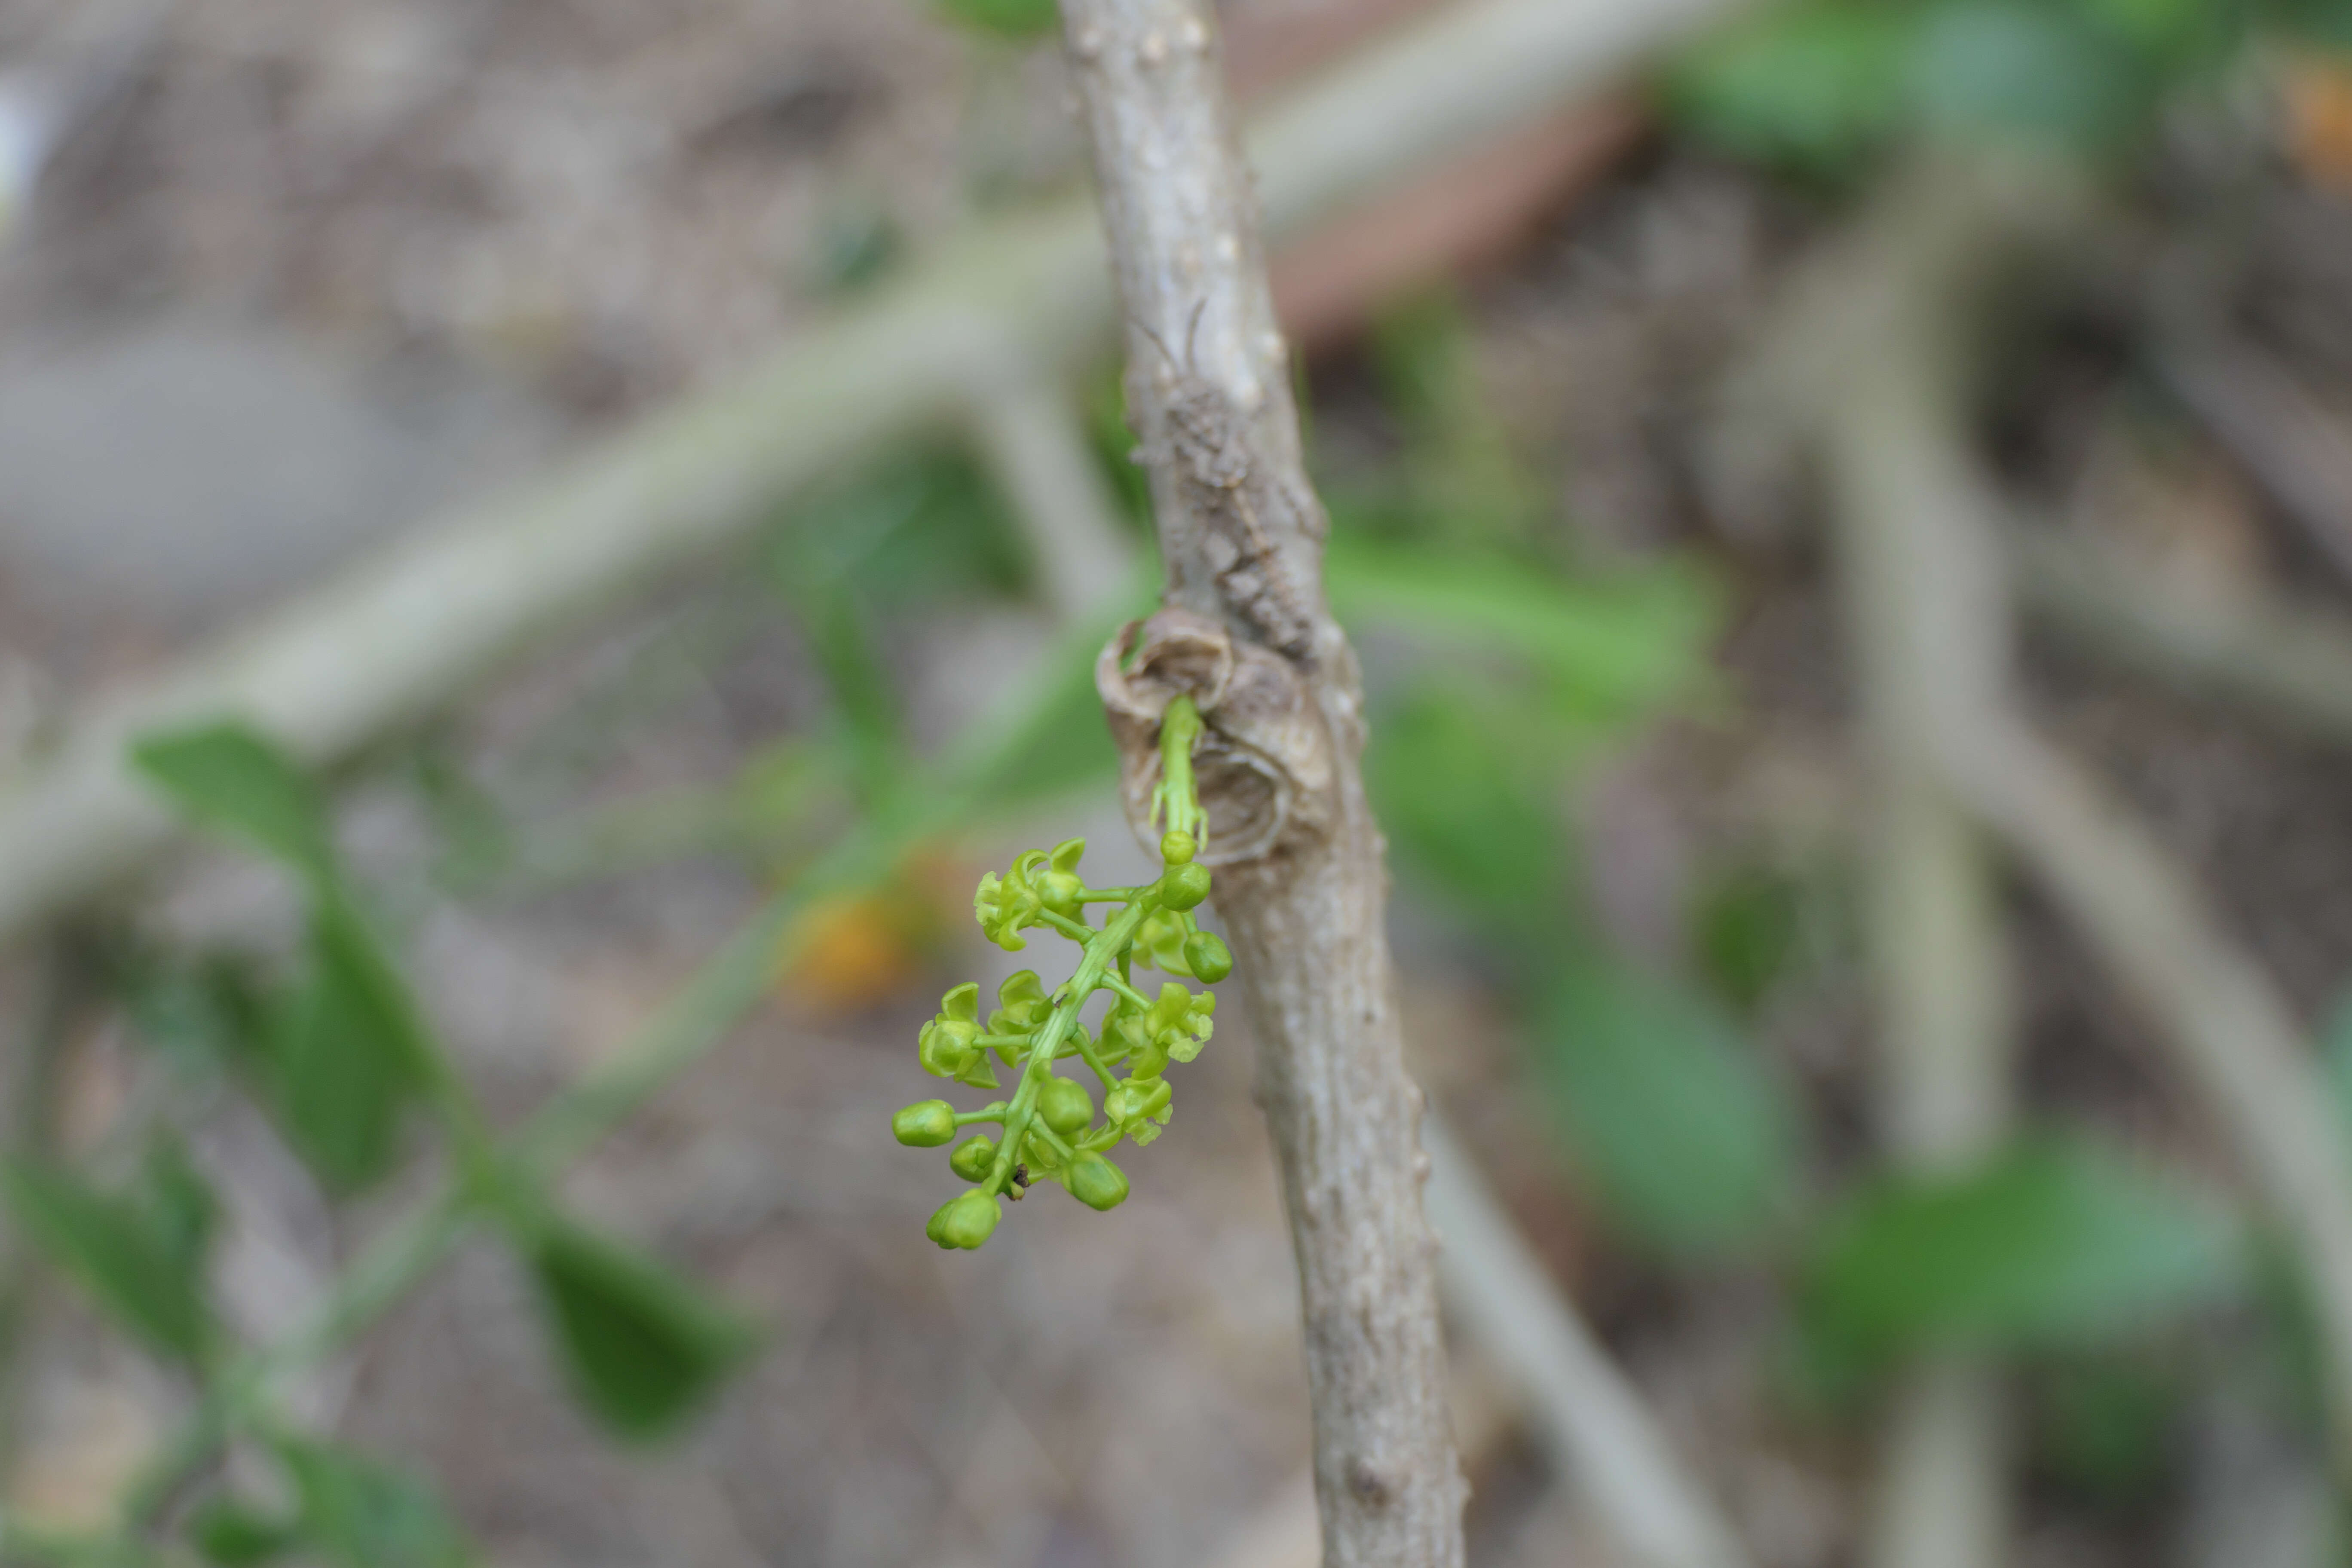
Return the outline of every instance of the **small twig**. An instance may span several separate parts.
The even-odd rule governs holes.
[[[1111,601],[1134,576],[1135,553],[1113,524],[1118,509],[1066,395],[1051,377],[1010,346],[971,392],[968,414],[982,454],[1022,521],[1033,562],[1052,609],[1066,618],[1095,611]]]
[[[2193,587],[2114,548],[2071,536],[2055,526],[2014,527],[2008,534],[2011,574],[2021,605],[2087,649],[2189,694],[2224,701],[2233,713],[2250,713],[2340,747],[2352,745],[2352,621],[2318,607],[2255,588],[2226,595]]]
[[[2000,691],[2006,679],[2008,616],[1999,562],[1967,518],[1975,490],[1942,433],[1957,426],[1966,362],[1945,328],[1969,275],[1951,270],[1947,246],[1971,251],[1965,225],[1998,222],[2008,192],[1959,185],[1914,171],[1902,181],[1842,266],[1864,276],[1839,328],[1846,340],[1870,342],[1830,390],[1822,417],[1851,649],[1876,800],[1866,887],[1879,999],[1880,1127],[1893,1162],[1914,1171],[1950,1170],[1981,1158],[2000,1138],[2008,1121],[2011,1058],[2001,911],[1980,837],[1937,773],[1937,731]],[[1993,1568],[2008,1559],[2006,1405],[1996,1367],[1979,1356],[1941,1352],[1910,1369],[1893,1405],[1865,1560],[1876,1568]]]
[[[2269,354],[2223,328],[2177,324],[2162,330],[2152,357],[2163,383],[2247,471],[2286,517],[2348,579],[2352,579],[2352,428],[2320,406],[2292,372]]]
[[[1683,1466],[1643,1401],[1561,1294],[1443,1121],[1433,1112],[1424,1115],[1421,1133],[1432,1167],[1423,1200],[1440,1244],[1439,1279],[1452,1317],[1503,1373],[1555,1461],[1637,1568],[1746,1568],[1748,1557],[1710,1499]]]

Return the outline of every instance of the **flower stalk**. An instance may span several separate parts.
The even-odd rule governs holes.
[[[1071,977],[1048,996],[1035,971],[1021,971],[1000,986],[998,1009],[982,1025],[976,984],[952,989],[918,1040],[924,1070],[971,1087],[996,1089],[996,1065],[1018,1069],[1013,1094],[975,1111],[959,1112],[946,1100],[919,1101],[895,1113],[893,1135],[908,1147],[941,1147],[969,1124],[997,1124],[1002,1137],[975,1134],[950,1152],[950,1169],[973,1186],[936,1211],[926,1233],[943,1248],[971,1249],[983,1244],[1002,1216],[997,1200],[1019,1201],[1034,1179],[1054,1180],[1091,1208],[1114,1208],[1128,1196],[1127,1177],[1102,1154],[1124,1139],[1148,1144],[1170,1121],[1173,1094],[1163,1075],[1169,1062],[1192,1060],[1212,1033],[1215,998],[1171,979],[1153,998],[1133,982],[1137,963],[1213,984],[1231,973],[1232,958],[1221,939],[1200,929],[1192,912],[1208,897],[1211,873],[1195,860],[1205,829],[1191,759],[1202,727],[1192,701],[1179,698],[1162,721],[1161,876],[1139,888],[1089,889],[1077,873],[1085,841],[1022,852],[1004,874],[986,873],[975,891],[974,913],[984,933],[1009,952],[1024,949],[1029,929],[1049,930],[1080,944],[1080,959]],[[1104,1090],[1101,1121],[1084,1083],[1057,1073],[1056,1063],[1075,1055]],[[1098,993],[1111,999],[1092,1032],[1081,1013]],[[1087,922],[1087,908],[1119,905],[1099,928]]]

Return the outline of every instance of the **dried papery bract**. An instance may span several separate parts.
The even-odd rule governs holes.
[[[1404,1071],[1385,930],[1383,844],[1366,801],[1358,761],[1363,741],[1357,661],[1322,598],[1321,553],[1327,521],[1302,467],[1285,347],[1273,317],[1250,179],[1237,154],[1223,89],[1213,10],[1197,0],[1062,0],[1066,36],[1087,119],[1128,335],[1128,402],[1150,477],[1167,586],[1160,613],[1120,634],[1097,671],[1121,752],[1129,815],[1148,837],[1157,781],[1152,734],[1166,703],[1180,692],[1196,705],[1206,727],[1196,753],[1220,910],[1259,1042],[1260,1100],[1279,1156],[1300,1279],[1325,1561],[1360,1568],[1454,1568],[1462,1563],[1462,1479],[1451,1436],[1431,1237],[1422,1213],[1417,1126],[1423,1098]]]

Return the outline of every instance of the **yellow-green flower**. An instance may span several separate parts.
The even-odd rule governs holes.
[[[994,1089],[999,1083],[978,1040],[977,1004],[978,987],[973,982],[954,988],[943,997],[940,1013],[924,1026],[919,1037],[919,1057],[923,1068],[935,1076],[952,1079],[973,1087]]]
[[[992,871],[982,875],[974,896],[974,914],[985,936],[1008,952],[1024,950],[1026,941],[1020,933],[1024,926],[1035,924],[1043,905],[1035,890],[1021,874],[1019,860],[1004,879]]]
[[[1189,933],[1181,917],[1162,909],[1147,916],[1139,928],[1133,951],[1135,960],[1173,974],[1189,976],[1192,973],[1182,950]]]
[[[1162,1079],[1156,1076],[1132,1076],[1111,1089],[1103,1106],[1107,1119],[1139,1147],[1155,1139],[1172,1116],[1172,1088]]]
[[[1143,1017],[1143,1026],[1154,1041],[1178,1062],[1191,1062],[1212,1035],[1215,996],[1206,992],[1195,997],[1185,986],[1172,982],[1163,984],[1159,997]]]

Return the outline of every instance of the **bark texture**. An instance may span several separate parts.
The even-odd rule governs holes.
[[[1423,1099],[1405,1073],[1384,925],[1384,845],[1366,802],[1358,761],[1364,737],[1357,661],[1322,597],[1321,554],[1328,521],[1302,468],[1286,350],[1274,319],[1253,192],[1223,97],[1213,11],[1196,0],[1062,0],[1067,42],[1081,88],[1127,331],[1129,405],[1150,472],[1167,584],[1162,613],[1126,633],[1102,669],[1104,691],[1128,765],[1129,805],[1146,805],[1156,763],[1148,738],[1161,709],[1179,691],[1194,697],[1207,722],[1201,773],[1216,894],[1260,1040],[1260,1097],[1279,1157],[1300,1279],[1325,1561],[1335,1568],[1452,1568],[1461,1563],[1464,1487],[1450,1430],[1432,1237],[1423,1214],[1417,1124]]]

